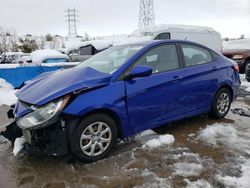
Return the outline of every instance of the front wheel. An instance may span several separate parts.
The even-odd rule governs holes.
[[[71,150],[74,155],[80,160],[84,162],[94,162],[104,158],[108,155],[116,141],[117,137],[117,128],[114,120],[110,117],[104,114],[94,114],[90,116],[81,121],[76,130],[72,136],[71,141]]]
[[[213,101],[212,108],[210,114],[212,117],[217,119],[222,118],[226,116],[230,108],[232,100],[232,96],[229,90],[230,89],[225,88],[221,88],[216,94]]]

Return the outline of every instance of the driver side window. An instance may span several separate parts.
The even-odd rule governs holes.
[[[172,44],[170,45],[163,45],[156,47],[152,49],[144,55],[137,61],[136,65],[144,65],[149,66],[153,69],[153,73],[158,73],[176,69],[180,68],[179,67],[179,63],[176,48],[176,46]]]

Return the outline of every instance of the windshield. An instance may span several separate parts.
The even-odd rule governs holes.
[[[86,67],[90,67],[100,72],[104,73],[111,74],[117,70],[120,67],[131,57],[145,45],[132,45],[130,46],[120,46],[112,47],[99,53],[96,55],[76,66],[76,68]]]

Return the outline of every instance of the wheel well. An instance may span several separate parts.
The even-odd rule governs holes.
[[[91,111],[86,114],[82,117],[82,119],[86,117],[97,113],[101,113],[106,115],[113,119],[115,122],[117,126],[118,136],[120,138],[122,138],[122,132],[121,123],[119,118],[117,114],[111,110],[107,109],[97,109],[92,111]]]
[[[230,92],[231,96],[231,100],[233,100],[234,95],[233,90],[229,85],[224,85],[220,87],[217,92],[221,89],[224,88],[228,89]]]

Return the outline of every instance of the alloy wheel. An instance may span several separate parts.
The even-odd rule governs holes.
[[[83,153],[87,155],[88,156],[96,156],[100,155],[107,149],[111,142],[112,138],[112,132],[109,126],[104,122],[94,122],[86,127],[82,133],[80,139],[80,147]]]
[[[224,92],[223,92],[219,95],[216,105],[216,107],[219,114],[223,114],[227,112],[230,106],[230,97],[228,93]]]

